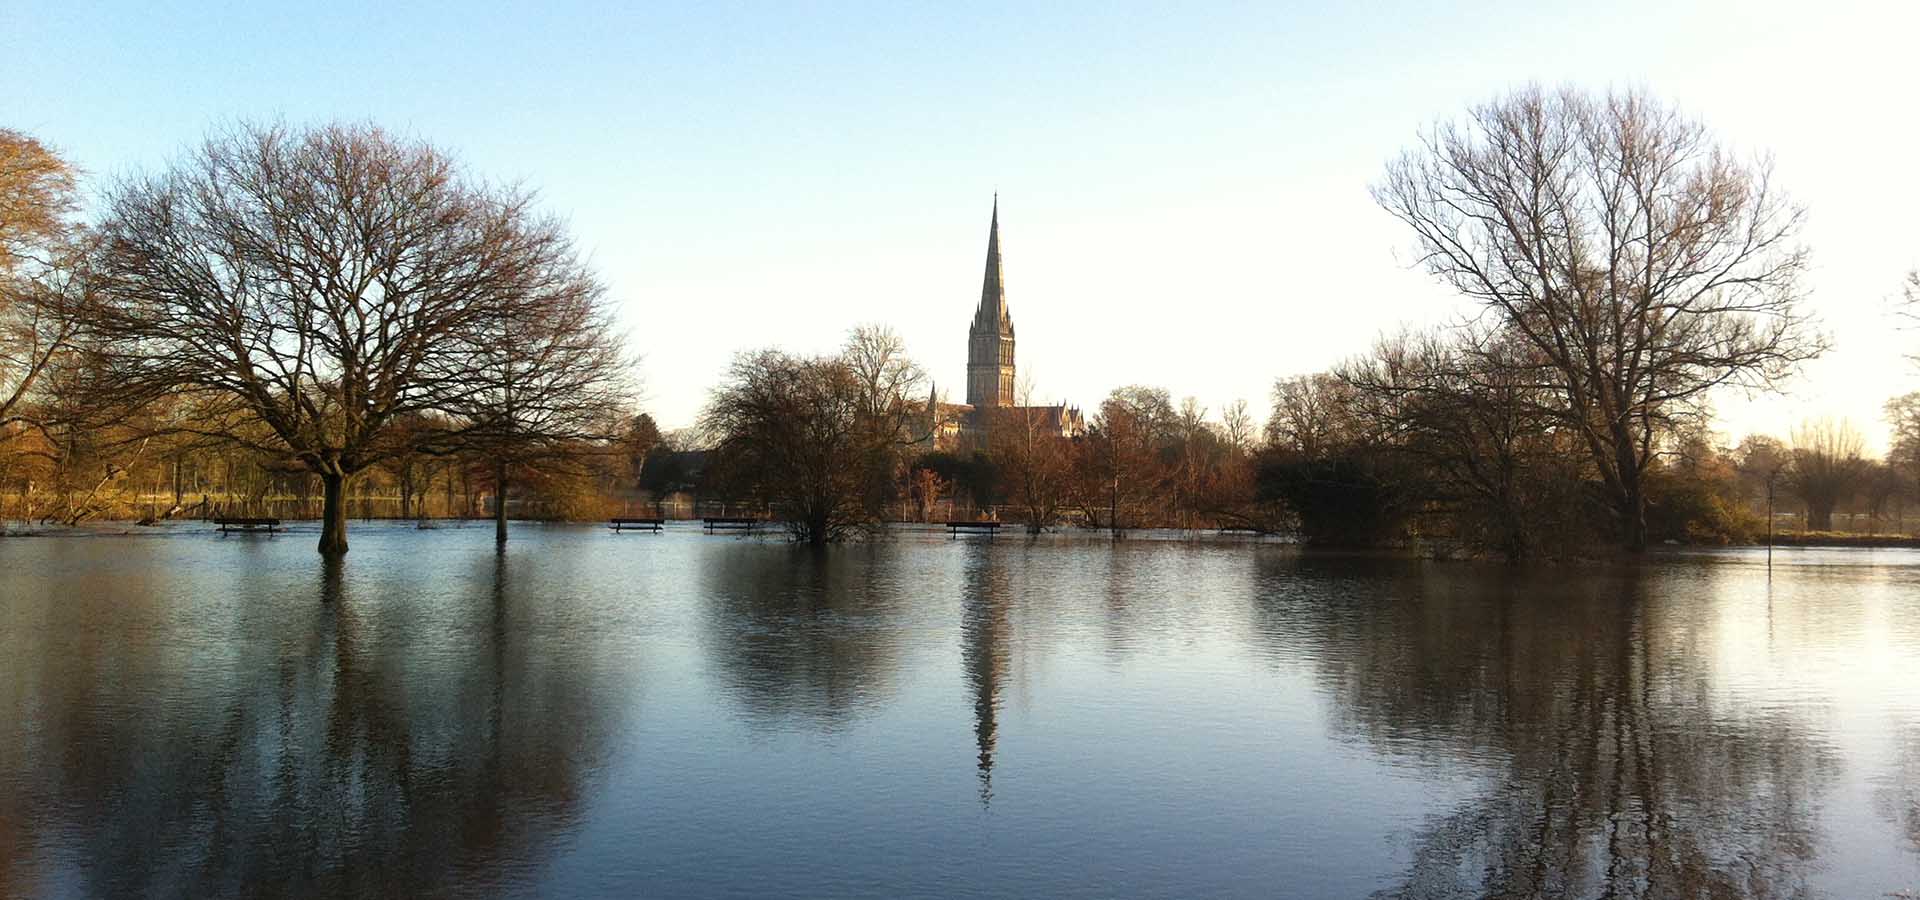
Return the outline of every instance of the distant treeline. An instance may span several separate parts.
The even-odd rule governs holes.
[[[646,488],[761,505],[808,537],[807,509],[821,528],[851,530],[886,520],[930,521],[986,515],[1032,527],[1245,529],[1292,534],[1311,544],[1332,547],[1409,547],[1520,558],[1582,556],[1625,545],[1629,537],[1605,480],[1576,431],[1559,424],[1550,391],[1490,388],[1498,373],[1461,374],[1444,333],[1392,338],[1333,372],[1278,380],[1265,428],[1256,429],[1242,402],[1213,417],[1191,397],[1175,405],[1165,389],[1137,386],[1117,389],[1096,408],[1084,433],[1059,434],[1043,408],[989,410],[979,428],[937,447],[930,436],[952,432],[915,394],[925,380],[885,328],[859,328],[839,356],[798,359],[773,351],[741,356],[705,424],[712,451],[657,450],[647,463]],[[1789,532],[1907,533],[1907,505],[1920,497],[1920,393],[1887,404],[1898,440],[1888,460],[1867,459],[1860,434],[1844,422],[1814,421],[1791,430],[1788,441],[1755,435],[1730,448],[1716,439],[1702,410],[1673,411],[1653,434],[1640,477],[1646,542],[1714,545],[1757,542],[1769,534],[1768,511],[1783,544]],[[893,390],[865,396],[859,360],[878,358],[893,371]]]
[[[127,440],[136,428],[50,429],[48,434],[21,434],[0,453],[0,519],[38,524],[74,524],[91,520],[156,521],[234,516],[272,516],[291,519],[320,519],[325,512],[322,479],[278,454],[216,440],[166,433]],[[582,443],[548,460],[515,464],[506,511],[513,518],[559,521],[600,519],[638,508],[654,508],[639,473],[660,438],[651,418],[643,414],[631,421],[624,435]],[[404,454],[361,472],[343,496],[346,517],[360,519],[491,519],[500,492],[493,458],[478,451],[440,454]]]
[[[1802,212],[1774,185],[1769,165],[1728,152],[1699,123],[1640,91],[1601,94],[1524,88],[1427,128],[1371,189],[1377,204],[1404,223],[1425,270],[1471,303],[1466,317],[1428,331],[1399,333],[1327,372],[1278,380],[1264,429],[1240,402],[1216,414],[1153,386],[1115,389],[1085,423],[1030,406],[959,410],[930,397],[925,374],[885,326],[857,327],[839,353],[807,357],[772,348],[739,354],[694,427],[664,436],[636,406],[629,335],[616,334],[605,290],[556,219],[534,211],[528,194],[478,181],[436,148],[364,125],[240,126],[217,133],[159,173],[118,183],[101,197],[99,221],[82,223],[74,171],[31,137],[0,129],[0,510],[15,520],[56,521],[313,510],[323,521],[319,550],[344,554],[349,515],[490,516],[503,543],[509,517],[592,519],[625,512],[718,509],[777,517],[798,540],[821,543],[858,535],[887,520],[994,517],[1033,528],[1249,528],[1328,546],[1435,546],[1516,559],[1641,550],[1652,544],[1748,542],[1776,529],[1902,531],[1920,467],[1920,395],[1888,402],[1895,440],[1885,461],[1863,459],[1861,437],[1847,423],[1805,422],[1783,441],[1756,436],[1726,448],[1712,435],[1709,396],[1725,387],[1772,390],[1829,347],[1805,311]],[[1920,299],[1920,276],[1908,276],[1908,310]]]

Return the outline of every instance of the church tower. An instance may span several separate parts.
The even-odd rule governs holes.
[[[976,409],[1015,405],[1014,332],[1005,297],[998,229],[996,193],[991,221],[982,296],[969,333],[966,402]]]

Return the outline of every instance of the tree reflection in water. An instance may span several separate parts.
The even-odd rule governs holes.
[[[510,888],[570,833],[605,743],[602,689],[546,640],[591,640],[522,626],[530,598],[503,556],[434,599],[411,596],[392,576],[343,571],[339,560],[317,561],[317,595],[252,598],[231,608],[241,633],[207,640],[192,621],[126,629],[98,617],[150,613],[136,603],[51,606],[49,633],[112,633],[114,642],[74,641],[70,652],[11,662],[43,669],[27,677],[55,716],[10,726],[45,764],[10,795],[0,791],[0,822],[34,823],[31,837],[1,831],[0,866],[58,860],[48,871],[0,870],[0,894],[25,897],[54,884],[81,896],[417,896],[461,887],[482,894]],[[395,615],[394,604],[434,603],[428,618]],[[56,844],[59,852],[24,852],[28,840]],[[201,658],[225,648],[232,658]]]
[[[1322,682],[1339,708],[1335,727],[1408,762],[1441,766],[1472,759],[1491,772],[1491,785],[1473,800],[1420,824],[1405,880],[1379,897],[1770,897],[1803,895],[1816,853],[1814,816],[1836,758],[1807,726],[1780,712],[1739,710],[1717,701],[1714,666],[1703,629],[1685,613],[1692,594],[1670,587],[1655,600],[1641,577],[1628,573],[1489,576],[1483,568],[1303,561],[1299,575],[1357,584],[1346,602],[1299,601],[1274,591],[1260,609],[1265,631],[1314,643]]]
[[[814,552],[773,542],[686,534],[644,543],[584,529],[534,529],[503,558],[449,530],[371,535],[341,569],[267,540],[1,542],[0,699],[0,896],[617,895],[633,886],[665,896],[1339,896],[1446,897],[1878,896],[1911,888],[1920,854],[1920,712],[1907,685],[1920,641],[1911,601],[1920,565],[1779,569],[1772,615],[1741,558],[1650,561],[1638,575],[1572,567],[1534,576],[1503,568],[1304,556],[1285,549],[1049,536],[1039,541],[914,538]]]
[[[760,725],[831,729],[882,702],[891,691],[901,638],[900,607],[906,594],[901,572],[884,564],[884,548],[773,547],[743,540],[715,552],[702,568],[711,604],[707,624],[712,648],[709,654],[719,668],[725,694]]]
[[[1912,851],[1920,854],[1920,724],[1909,722],[1896,727],[1894,770],[1882,777],[1874,792],[1875,803],[1880,813],[1900,831]]]

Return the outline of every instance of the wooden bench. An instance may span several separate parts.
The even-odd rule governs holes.
[[[1003,522],[995,521],[979,520],[981,521],[949,521],[945,523],[951,537],[964,533],[983,533],[991,536],[996,534],[1003,526]]]
[[[281,527],[280,519],[269,517],[219,517],[211,520],[216,524],[223,535],[231,531],[253,531],[264,530],[270,534]]]
[[[761,522],[758,518],[750,517],[707,517],[702,520],[707,533],[712,533],[723,530],[732,530],[751,531],[758,527]]]
[[[665,520],[661,518],[649,518],[615,517],[610,520],[610,527],[617,533],[625,529],[649,530],[657,533],[663,530]]]

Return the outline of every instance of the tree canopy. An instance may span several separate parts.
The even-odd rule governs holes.
[[[1535,86],[1472,108],[1463,121],[1445,121],[1422,133],[1418,145],[1392,164],[1372,192],[1377,201],[1412,230],[1421,261],[1441,281],[1480,304],[1532,352],[1523,371],[1558,393],[1557,422],[1577,435],[1603,483],[1627,547],[1646,546],[1644,476],[1658,456],[1660,434],[1697,409],[1705,391],[1723,385],[1768,386],[1825,348],[1800,308],[1800,280],[1808,259],[1798,240],[1803,214],[1775,188],[1766,161],[1744,162],[1714,140],[1704,125],[1638,90],[1595,95],[1569,89],[1551,93]]]
[[[521,383],[502,364],[505,340],[518,353],[528,347],[521,329],[541,322],[561,328],[562,344],[593,328],[596,286],[558,222],[534,213],[528,194],[490,187],[467,176],[450,157],[427,144],[364,125],[336,124],[312,128],[249,124],[217,134],[162,173],[125,182],[108,195],[102,275],[110,300],[97,320],[110,364],[101,385],[123,401],[181,393],[199,396],[203,415],[192,428],[288,455],[322,478],[327,493],[321,552],[346,552],[343,484],[358,472],[428,442],[502,430],[498,404]],[[252,419],[267,427],[257,436],[239,427]],[[399,427],[426,420],[438,428]],[[524,424],[527,405],[511,414]]]

